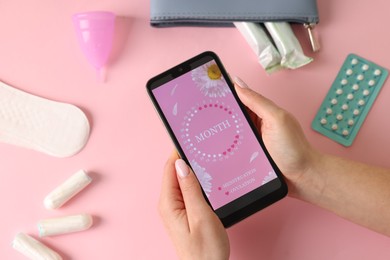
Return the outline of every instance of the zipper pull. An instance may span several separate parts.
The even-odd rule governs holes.
[[[318,52],[320,49],[321,48],[317,37],[314,32],[314,29],[316,25],[315,23],[305,23],[304,25],[305,29],[307,29],[309,37],[313,52]]]

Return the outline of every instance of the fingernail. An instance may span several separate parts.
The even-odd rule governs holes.
[[[177,159],[175,162],[175,166],[177,173],[178,174],[180,178],[185,178],[189,173],[189,168],[185,161],[181,159]]]
[[[239,87],[244,88],[249,88],[247,84],[241,79],[239,77],[235,76],[234,79],[234,81]]]

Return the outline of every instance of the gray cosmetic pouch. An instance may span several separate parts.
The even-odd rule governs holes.
[[[157,27],[184,26],[233,26],[233,22],[241,21],[261,23],[264,22],[280,21],[316,25],[319,21],[317,5],[316,0],[244,0],[240,1],[236,0],[151,0],[150,19],[151,25]]]

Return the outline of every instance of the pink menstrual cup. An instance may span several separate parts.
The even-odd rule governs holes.
[[[103,11],[79,13],[73,15],[73,21],[77,35],[78,40],[82,50],[84,53],[88,61],[94,66],[97,71],[98,76],[103,82],[104,78],[103,72],[111,51],[114,30],[115,18],[115,14]]]

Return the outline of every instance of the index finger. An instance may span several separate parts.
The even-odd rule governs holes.
[[[237,94],[242,102],[247,107],[261,118],[268,118],[278,112],[280,109],[275,103],[256,92],[248,88],[243,88],[238,85],[235,82],[235,87]]]

